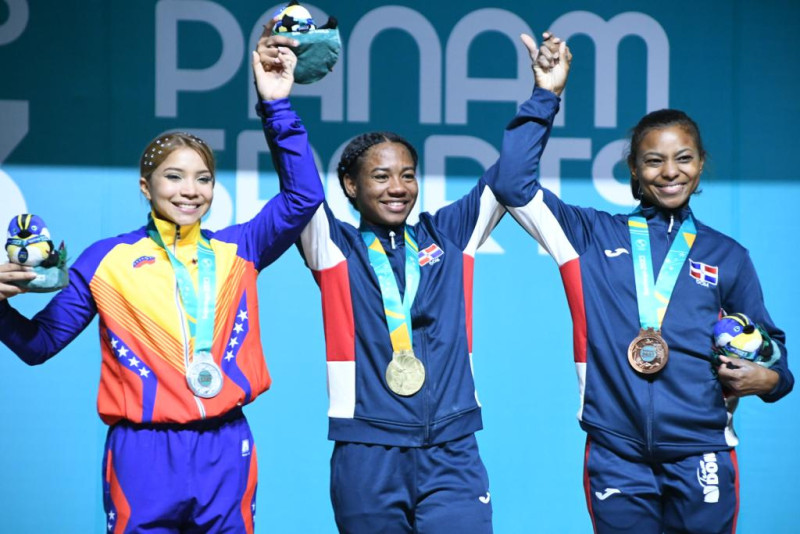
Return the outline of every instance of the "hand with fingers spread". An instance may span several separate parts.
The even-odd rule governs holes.
[[[550,91],[560,96],[566,84],[570,67],[572,56],[566,42],[546,31],[541,44],[538,50],[532,37],[522,33],[521,38],[531,57],[535,80],[537,86]]]
[[[21,282],[33,280],[37,275],[33,272],[31,268],[12,263],[0,264],[0,302],[14,296],[27,292],[27,290],[14,284],[14,282]]]
[[[297,60],[295,55],[289,47],[297,46],[297,41],[288,37],[271,34],[274,21],[271,25],[265,26],[256,49],[252,54],[252,66],[258,94],[262,100],[274,100],[287,97],[290,93],[294,80],[294,71]]]

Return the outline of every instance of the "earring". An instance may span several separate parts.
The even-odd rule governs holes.
[[[637,185],[637,198],[641,198],[643,194],[642,188],[641,187],[641,183],[638,179],[635,174],[631,173],[631,181],[636,181]]]

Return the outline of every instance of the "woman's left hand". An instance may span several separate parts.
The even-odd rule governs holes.
[[[779,377],[776,372],[748,360],[719,356],[720,365],[717,370],[720,382],[733,393],[740,397],[750,395],[766,394],[773,390],[778,383]]]

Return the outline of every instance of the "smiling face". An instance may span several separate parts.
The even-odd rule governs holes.
[[[636,151],[636,157],[630,169],[638,183],[643,200],[655,206],[671,210],[679,209],[688,204],[690,196],[697,189],[704,164],[704,158],[693,136],[680,124],[666,127],[650,129],[642,138]]]
[[[213,197],[214,176],[204,160],[196,150],[186,147],[175,149],[148,177],[140,177],[140,188],[158,216],[181,226],[194,224],[200,220],[210,208]]]
[[[418,192],[415,164],[411,154],[404,144],[394,142],[383,142],[372,146],[367,150],[354,175],[346,174],[342,180],[347,196],[355,200],[355,204],[365,222],[375,225],[396,226],[404,224],[417,200]]]

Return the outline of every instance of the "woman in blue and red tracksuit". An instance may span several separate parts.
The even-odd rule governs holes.
[[[549,252],[559,266],[573,321],[574,358],[579,380],[581,404],[578,418],[587,435],[584,482],[588,507],[596,533],[727,533],[734,532],[739,501],[733,413],[740,395],[759,395],[765,402],[774,402],[791,391],[794,380],[787,363],[784,334],[773,323],[764,305],[761,288],[748,252],[739,243],[696,220],[688,202],[698,185],[706,156],[697,125],[678,110],[661,110],[646,115],[633,130],[628,161],[633,196],[641,203],[632,215],[614,214],[569,205],[541,186],[536,172],[517,183],[506,179],[502,162],[492,186],[513,217]],[[742,312],[764,328],[770,367],[743,360],[711,357],[712,330],[720,314]],[[552,37],[536,68],[536,79],[564,87],[571,58],[567,45]],[[547,139],[560,100],[554,93],[537,89],[534,94],[536,112],[525,127],[534,139]],[[648,303],[645,278],[659,272],[655,287],[661,301],[640,312],[642,302]],[[661,283],[663,273],[671,273],[673,287]],[[654,316],[652,324],[641,319]]]
[[[150,142],[140,161],[141,190],[152,206],[146,227],[92,244],[71,266],[69,285],[31,320],[20,315],[6,301],[21,290],[10,282],[30,279],[34,275],[10,264],[0,266],[0,339],[29,365],[40,364],[61,351],[98,315],[102,359],[97,411],[109,428],[103,467],[104,501],[109,533],[164,532],[253,533],[257,474],[254,440],[241,409],[271,386],[260,340],[256,276],[294,243],[323,199],[322,185],[313,165],[286,174],[281,162],[301,153],[310,159],[305,129],[287,101],[295,62],[294,55],[284,49],[264,67],[255,55],[253,59],[264,129],[280,146],[272,152],[282,189],[251,221],[213,232],[200,229],[200,222],[214,198],[214,154],[202,140],[190,134],[166,133]]]
[[[336,441],[331,461],[331,498],[339,532],[360,534],[441,533],[485,534],[492,531],[492,507],[487,474],[478,452],[474,433],[483,427],[472,371],[472,280],[476,249],[485,241],[504,213],[488,183],[499,170],[498,164],[492,165],[468,194],[434,213],[421,213],[417,224],[407,223],[418,194],[416,151],[405,139],[391,132],[374,132],[355,137],[344,149],[337,171],[343,191],[362,217],[358,228],[337,219],[326,204],[321,206],[301,236],[300,249],[321,290],[326,346],[329,399],[329,439]],[[519,181],[532,172],[544,146],[517,127],[528,122],[529,106],[524,105],[505,131],[500,159],[510,180]],[[292,168],[311,164],[299,157]],[[525,39],[530,52],[535,50],[532,39]]]

